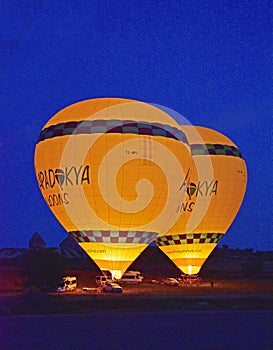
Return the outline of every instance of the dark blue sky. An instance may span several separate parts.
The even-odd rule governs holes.
[[[247,164],[249,177],[247,192],[241,209],[231,228],[221,242],[233,247],[263,250],[273,249],[272,218],[272,146],[271,142],[272,118],[272,39],[272,8],[269,1],[180,1],[125,1],[21,1],[3,0],[0,11],[0,103],[1,107],[0,152],[0,190],[1,200],[0,247],[26,247],[33,233],[38,231],[49,246],[55,246],[66,237],[66,233],[46,206],[37,186],[33,166],[33,152],[40,130],[49,118],[62,108],[80,100],[98,97],[118,97],[131,98],[163,105],[178,111],[193,124],[210,127],[224,133],[236,143],[242,152]]]

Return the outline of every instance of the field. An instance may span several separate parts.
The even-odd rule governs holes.
[[[48,314],[61,313],[115,311],[154,311],[187,310],[237,310],[260,309],[273,309],[272,284],[266,280],[214,280],[212,288],[209,280],[201,280],[200,285],[189,285],[171,286],[149,283],[155,276],[145,276],[145,282],[138,285],[124,284],[123,294],[111,294],[97,293],[92,290],[85,292],[81,289],[85,287],[94,288],[94,273],[85,271],[70,271],[70,274],[77,276],[79,281],[77,290],[69,293],[45,293],[29,291],[23,291],[18,288],[18,282],[20,282],[19,269],[14,267],[0,267],[0,315],[31,314]]]

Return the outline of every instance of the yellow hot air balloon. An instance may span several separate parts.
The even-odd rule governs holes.
[[[223,235],[225,234],[235,218],[242,203],[246,188],[247,178],[247,171],[245,162],[238,148],[229,138],[214,130],[202,127],[186,125],[188,126],[181,126],[181,130],[185,133],[189,141],[195,166],[193,170],[189,168],[182,182],[180,189],[186,191],[187,195],[186,201],[181,203],[179,208],[181,215],[177,222],[167,233],[159,235],[155,241],[158,246],[175,264],[183,272],[189,275],[198,274],[202,266]]]
[[[180,179],[177,175],[185,172],[191,165],[192,160],[185,135],[178,125],[168,114],[149,104],[137,101],[117,98],[99,98],[76,103],[61,110],[46,123],[41,132],[35,150],[35,168],[38,184],[45,200],[53,213],[67,231],[77,240],[79,244],[101,269],[111,271],[114,277],[119,278],[136,258],[155,237],[159,229],[167,231],[176,218],[175,207],[178,183]]]

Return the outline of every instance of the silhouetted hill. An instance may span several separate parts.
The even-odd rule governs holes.
[[[32,237],[30,241],[29,242],[29,247],[30,249],[43,248],[47,248],[47,246],[45,242],[40,235],[36,232],[35,232]]]
[[[200,274],[204,278],[257,278],[272,278],[273,274],[273,269],[272,260],[273,252],[255,252],[251,249],[240,250],[224,247],[222,248],[216,248],[212,253],[202,268]],[[161,250],[154,246],[149,246],[144,251],[132,264],[128,269],[139,270],[145,275],[154,276],[179,276],[181,272],[169,259]],[[61,244],[61,248],[54,248],[58,253],[67,260],[68,266],[71,270],[93,271],[99,272],[97,265],[90,259],[82,249],[76,246],[76,250],[70,244]],[[0,251],[0,266],[21,266],[22,257],[29,249],[8,249],[2,248]],[[38,249],[46,249],[44,248],[35,248]]]
[[[60,248],[68,249],[67,248],[73,249],[78,251],[82,251],[81,247],[79,245],[76,241],[76,240],[72,238],[72,237],[68,235],[59,245]]]

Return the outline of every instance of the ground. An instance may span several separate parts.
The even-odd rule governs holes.
[[[193,310],[198,309],[215,310],[228,309],[232,310],[236,309],[240,310],[245,309],[273,309],[272,284],[269,280],[214,280],[212,288],[210,280],[202,280],[199,285],[189,285],[171,286],[149,283],[155,276],[145,276],[144,283],[137,285],[133,285],[127,284],[123,286],[124,290],[122,294],[112,294],[96,293],[92,290],[84,292],[82,288],[85,287],[95,288],[93,273],[82,271],[71,271],[68,273],[78,276],[78,287],[75,291],[68,293],[45,293],[30,291],[22,291],[18,286],[20,281],[18,273],[18,268],[7,267],[0,269],[0,315],[5,315],[59,313],[114,311],[153,311],[176,310]]]

